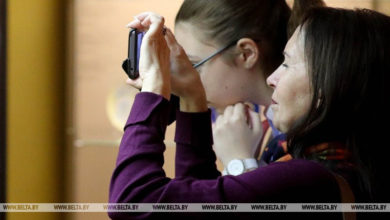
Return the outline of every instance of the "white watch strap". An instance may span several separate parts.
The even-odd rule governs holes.
[[[244,159],[243,162],[246,170],[251,169],[258,168],[258,163],[256,159],[252,158],[247,158],[249,159]]]
[[[222,172],[222,176],[224,176],[228,174],[226,170],[226,168],[224,168]]]
[[[243,159],[242,161],[244,165],[245,169],[246,170],[258,168],[258,163],[256,159],[252,158],[246,158],[248,159]],[[222,176],[228,175],[228,173],[225,167],[222,172]]]

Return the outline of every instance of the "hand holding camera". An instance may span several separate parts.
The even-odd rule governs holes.
[[[164,27],[164,18],[154,13],[147,12],[136,16],[136,19],[127,26],[133,28],[129,34],[129,38],[128,59],[125,60],[122,66],[129,77],[127,81],[129,84],[137,88],[142,88],[142,91],[152,92],[162,95],[168,100],[171,92],[180,97],[180,110],[188,112],[192,112],[207,111],[206,95],[198,73],[193,67],[182,47],[177,42],[172,32]]]
[[[129,63],[134,62],[127,68],[130,79],[126,82],[137,88],[142,88],[142,92],[152,92],[160,95],[169,100],[171,92],[170,79],[170,51],[167,45],[167,43],[164,37],[164,18],[154,13],[146,12],[135,17],[137,19],[128,24],[128,27],[138,30],[133,32],[133,36],[137,36],[137,40],[132,39],[130,32],[130,43],[136,43],[136,48],[130,48],[129,54],[133,54],[133,57],[129,57],[130,59]],[[139,53],[139,61],[138,72],[139,76],[137,78],[137,64],[133,61],[138,59],[138,55],[134,55],[134,51],[138,51],[138,36],[137,31],[145,33],[142,39],[142,45],[140,42]]]

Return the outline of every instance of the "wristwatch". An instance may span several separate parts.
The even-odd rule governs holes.
[[[223,171],[222,174],[225,175],[231,175],[235,176],[239,175],[243,173],[247,170],[257,168],[258,166],[257,160],[253,158],[248,158],[250,159],[234,159],[229,162],[227,166]]]

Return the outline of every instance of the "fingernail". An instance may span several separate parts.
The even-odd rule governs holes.
[[[127,28],[129,28],[134,25],[140,22],[139,20],[135,20],[131,22],[126,25]]]

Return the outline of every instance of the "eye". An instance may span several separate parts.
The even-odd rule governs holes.
[[[288,68],[288,65],[285,63],[284,63],[281,65],[285,68]]]

